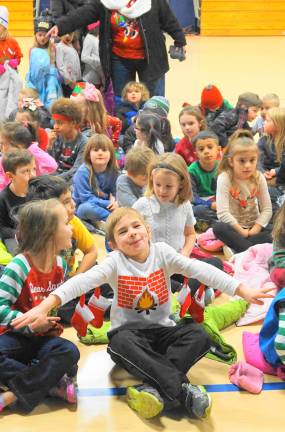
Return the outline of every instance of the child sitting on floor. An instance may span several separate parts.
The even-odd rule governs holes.
[[[186,374],[191,367],[206,354],[210,346],[210,341],[202,326],[198,325],[191,320],[187,320],[176,325],[169,317],[171,300],[170,276],[175,273],[198,278],[201,282],[226,292],[231,295],[238,294],[250,302],[263,303],[258,298],[268,297],[267,290],[263,288],[250,289],[225,273],[205,263],[184,256],[165,243],[151,243],[149,226],[136,210],[128,208],[118,208],[110,216],[107,223],[108,237],[113,250],[102,263],[83,274],[78,275],[66,282],[41,303],[23,316],[15,319],[12,323],[15,330],[28,325],[36,327],[41,320],[45,320],[48,312],[103,283],[108,281],[114,290],[114,300],[111,307],[111,329],[108,335],[110,341],[107,349],[113,361],[141,380],[143,384],[127,388],[127,404],[145,418],[151,418],[159,414],[164,408],[169,409],[180,404],[185,407],[188,415],[202,419],[210,415],[211,399],[203,386],[190,384]],[[84,311],[89,310],[91,318],[101,313],[99,309],[92,301],[88,308],[85,304]],[[77,311],[78,325],[80,320],[84,323],[83,310],[78,306]]]

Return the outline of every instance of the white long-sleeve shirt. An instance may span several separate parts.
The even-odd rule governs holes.
[[[81,274],[74,276],[53,292],[60,298],[62,305],[104,283],[109,283],[114,291],[114,297],[111,308],[111,329],[117,328],[127,323],[139,323],[152,325],[159,324],[165,326],[174,326],[174,322],[170,318],[171,292],[170,275],[177,273],[197,279],[202,283],[227,293],[233,296],[240,282],[215,267],[201,261],[184,257],[164,242],[151,244],[149,255],[145,262],[141,263],[127,257],[119,250],[111,252],[102,263]]]
[[[80,61],[79,56],[77,52],[73,46],[67,45],[61,42],[56,45],[56,65],[60,73],[64,79],[65,84],[71,81],[74,82],[80,81],[82,77],[81,72]]]
[[[84,40],[83,45],[81,56],[81,60],[85,65],[83,76],[84,80],[85,80],[94,84],[100,84],[104,82],[104,74],[101,65],[99,54],[99,38],[91,34],[87,34]]]

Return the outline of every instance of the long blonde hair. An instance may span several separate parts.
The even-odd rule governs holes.
[[[223,172],[227,172],[232,182],[234,181],[233,168],[231,164],[231,161],[235,154],[241,152],[245,152],[250,149],[256,151],[257,155],[259,154],[257,145],[254,140],[252,134],[249,130],[239,129],[233,133],[229,140],[228,144],[226,148],[219,166],[219,174]],[[260,174],[258,170],[248,179],[257,186]]]
[[[182,157],[178,154],[174,153],[166,153],[155,156],[150,164],[148,170],[148,182],[146,191],[144,195],[149,197],[154,195],[153,178],[153,172],[159,170],[163,170],[167,172],[178,176],[180,180],[180,187],[175,200],[176,205],[178,206],[192,199],[192,191],[190,177],[188,172],[186,163]]]
[[[277,162],[280,162],[282,158],[282,154],[284,153],[285,145],[285,108],[278,107],[274,107],[269,110],[267,114],[271,119],[274,125],[275,129],[273,137],[274,145],[276,150]]]

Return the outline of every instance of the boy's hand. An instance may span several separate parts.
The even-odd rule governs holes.
[[[43,319],[42,323],[39,322],[37,325],[30,324],[29,326],[32,331],[36,333],[45,333],[49,332],[53,329],[55,329],[57,322],[60,321],[60,317],[56,317],[52,316],[51,317],[47,317]]]
[[[48,132],[48,148],[46,149],[50,150],[53,146],[56,140],[57,136],[56,132],[54,130],[50,130],[52,131]]]
[[[36,329],[42,325],[46,324],[47,320],[54,323],[59,321],[60,317],[47,317],[49,311],[61,304],[60,298],[55,295],[51,294],[45,299],[44,299],[42,303],[36,306],[28,311],[22,315],[12,320],[11,324],[16,330],[26,326],[30,325],[32,330]]]
[[[262,305],[263,301],[259,299],[264,298],[272,298],[275,296],[271,294],[267,294],[271,291],[272,291],[272,287],[262,288],[250,288],[241,283],[237,288],[235,294],[245,299],[248,303],[252,303]]]

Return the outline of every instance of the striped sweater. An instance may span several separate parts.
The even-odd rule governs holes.
[[[42,273],[35,267],[27,254],[19,254],[9,263],[5,269],[4,273],[0,280],[0,334],[5,332],[14,318],[36,306],[53,291],[64,282],[66,273],[66,265],[62,257],[58,256],[55,261],[53,268],[50,273]],[[22,331],[27,332],[27,328]]]
[[[282,363],[285,364],[285,307],[280,307],[279,312],[279,317],[278,330],[276,335],[274,344],[275,348],[276,351]]]

